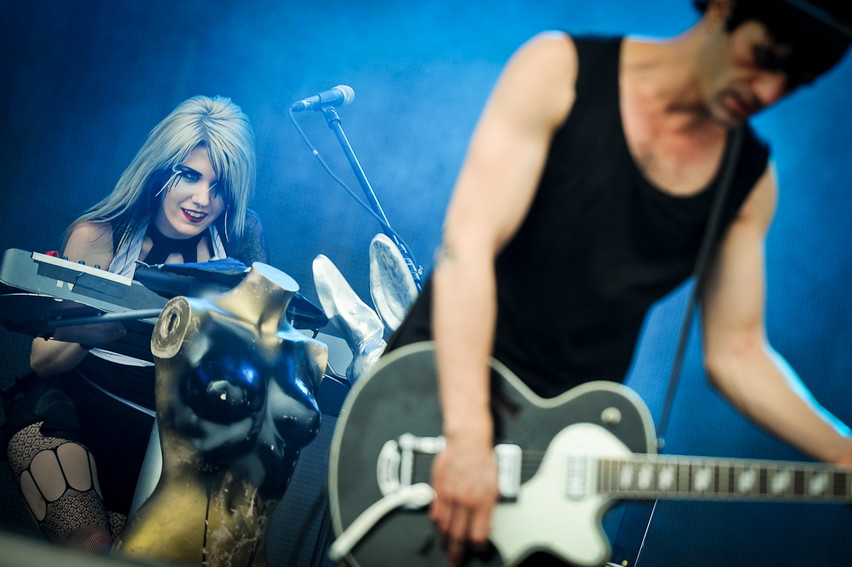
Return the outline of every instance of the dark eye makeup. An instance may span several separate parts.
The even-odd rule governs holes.
[[[182,164],[173,165],[172,171],[179,176],[179,178],[191,183],[196,183],[201,180],[202,174],[195,170]],[[224,196],[223,184],[216,180],[209,189],[210,195],[214,197]]]

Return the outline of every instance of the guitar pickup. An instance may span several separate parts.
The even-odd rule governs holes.
[[[512,501],[516,500],[520,491],[521,478],[522,451],[521,447],[515,444],[497,444],[494,449],[498,472],[498,484],[499,496],[501,500],[505,500]]]

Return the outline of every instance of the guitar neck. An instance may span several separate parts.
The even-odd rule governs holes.
[[[625,458],[596,460],[597,492],[611,495],[618,499],[712,499],[735,500],[788,500],[831,502],[852,501],[852,470],[846,470],[819,463],[799,463],[779,461],[704,458],[646,455],[637,454]]]

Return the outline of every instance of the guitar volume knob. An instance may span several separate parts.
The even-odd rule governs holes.
[[[622,418],[622,413],[618,408],[614,407],[608,407],[602,411],[601,416],[601,422],[605,425],[611,427],[617,426],[621,422]]]

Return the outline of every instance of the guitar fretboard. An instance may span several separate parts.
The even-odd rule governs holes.
[[[643,499],[666,498],[701,499],[755,500],[847,501],[852,500],[852,472],[819,463],[794,463],[782,461],[766,461],[659,456],[651,455],[634,455],[626,459],[596,459],[596,492],[609,494],[620,499]]]

